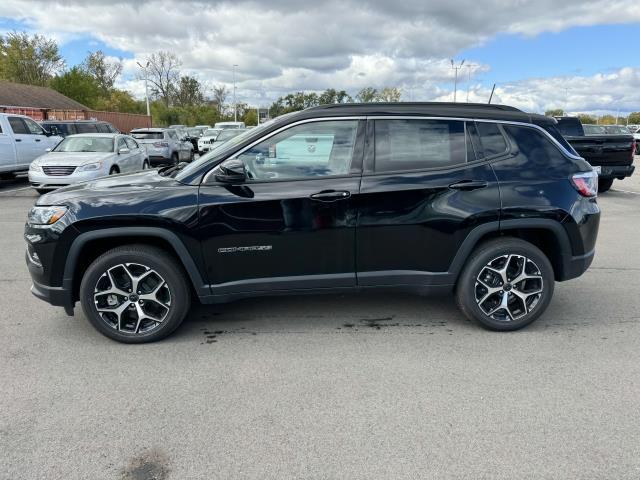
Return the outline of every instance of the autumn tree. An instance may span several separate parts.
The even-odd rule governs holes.
[[[152,95],[159,99],[168,107],[171,103],[175,94],[178,90],[180,81],[180,68],[182,63],[176,54],[165,51],[160,51],[149,56],[147,70],[148,80],[151,85],[151,91]]]
[[[82,64],[83,69],[91,75],[95,79],[104,95],[107,97],[114,86],[115,82],[122,72],[123,66],[121,60],[109,60],[101,50],[94,52],[90,52]]]
[[[30,36],[24,32],[11,32],[4,37],[0,36],[0,78],[15,82],[41,86],[47,86],[54,75],[63,70],[65,64],[59,51],[56,41],[37,34]]]
[[[175,95],[175,103],[180,106],[189,106],[202,104],[204,101],[204,95],[202,85],[196,78],[187,75],[181,77]]]

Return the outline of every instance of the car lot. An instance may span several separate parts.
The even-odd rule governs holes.
[[[72,479],[155,478],[212,478],[637,478],[640,474],[640,288],[640,176],[616,183],[599,201],[603,212],[596,258],[590,270],[580,279],[557,285],[554,299],[545,316],[523,331],[501,334],[484,331],[465,321],[449,297],[430,299],[399,294],[253,299],[222,306],[194,308],[184,326],[164,342],[130,347],[107,340],[87,324],[79,308],[74,318],[30,296],[22,236],[25,214],[37,197],[23,179],[0,183],[0,251],[0,312],[0,386],[0,478],[57,478]]]

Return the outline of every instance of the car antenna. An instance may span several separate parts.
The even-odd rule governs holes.
[[[495,89],[496,85],[494,82],[492,89],[488,102],[488,104],[491,104],[491,102]]]

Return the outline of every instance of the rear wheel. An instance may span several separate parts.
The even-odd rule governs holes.
[[[179,162],[179,157],[178,153],[173,153],[171,157],[171,160],[173,165],[177,165]]]
[[[515,238],[502,238],[486,242],[474,251],[461,274],[456,289],[457,303],[462,312],[471,320],[489,329],[500,331],[508,331],[520,329],[534,321],[546,310],[552,297],[554,288],[554,275],[552,266],[545,254],[532,244]]]
[[[13,173],[3,173],[1,174],[0,175],[0,180],[11,180],[16,178],[16,175]]]
[[[112,166],[109,172],[109,175],[112,175],[120,173],[119,170],[120,169],[116,166]]]
[[[87,269],[82,279],[80,290],[80,298],[83,310],[87,318],[94,327],[103,334],[115,340],[126,343],[143,343],[159,340],[173,332],[184,320],[190,305],[190,292],[185,274],[182,268],[171,255],[161,249],[144,245],[129,245],[110,250],[94,261]]]
[[[46,189],[42,189],[36,188],[37,193],[41,195],[43,195],[49,192],[51,190]]]
[[[145,159],[143,162],[142,169],[145,170],[150,168],[149,161]]]
[[[612,179],[598,179],[598,191],[602,193],[607,192],[612,186],[614,180]]]

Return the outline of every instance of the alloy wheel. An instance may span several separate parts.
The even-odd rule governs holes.
[[[496,321],[508,322],[520,319],[535,309],[543,295],[543,279],[540,269],[533,260],[522,255],[511,254],[497,257],[486,264],[480,271],[476,278],[475,287],[475,299],[478,306],[484,314]]]
[[[136,263],[123,263],[110,268],[99,277],[94,289],[94,303],[100,318],[110,327],[120,332],[132,334],[146,334],[157,328],[167,317],[171,308],[171,292],[168,285],[162,276],[156,271],[144,265]]]

